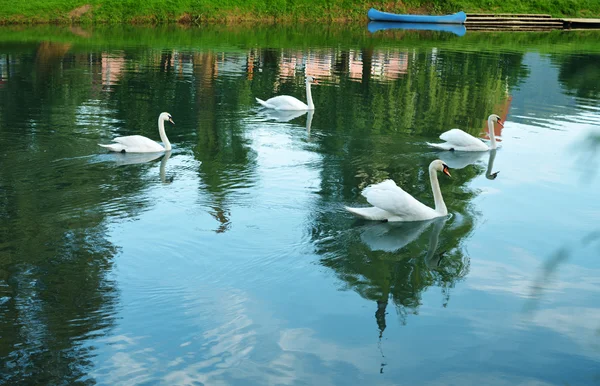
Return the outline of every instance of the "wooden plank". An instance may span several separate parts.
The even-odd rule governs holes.
[[[565,29],[600,29],[600,19],[590,19],[572,18],[563,19],[563,24]]]
[[[507,25],[503,26],[468,26],[467,31],[481,30],[485,29],[504,30],[518,30],[522,29],[533,30],[551,30],[562,29],[562,26],[550,26],[528,25]]]
[[[586,18],[564,18],[560,20],[562,20],[567,22],[583,24],[600,24],[600,19]]]
[[[519,18],[507,18],[503,17],[489,18],[483,18],[475,17],[473,18],[469,18],[465,21],[468,22],[476,22],[483,21],[481,22],[502,21],[524,21],[541,22],[545,22],[554,21],[561,22],[561,19],[543,18],[531,18],[527,17]]]
[[[478,29],[469,29],[469,31],[476,32],[548,32],[556,30],[555,28],[480,28]]]
[[[563,22],[559,21],[538,22],[520,21],[514,20],[516,21],[498,21],[476,22],[465,22],[464,25],[467,26],[484,25],[488,25],[492,26],[495,25],[499,26],[506,25],[516,25],[514,26],[523,25],[528,25],[551,26],[563,26]]]
[[[467,13],[467,18],[472,17],[523,17],[544,18],[552,18],[552,16],[551,15],[543,14],[518,14],[500,13],[494,14],[474,13]]]

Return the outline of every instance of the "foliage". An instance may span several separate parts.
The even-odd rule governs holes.
[[[36,43],[43,41],[71,44],[70,52],[81,52],[100,49],[121,49],[125,47],[145,47],[158,49],[162,48],[222,51],[242,51],[260,46],[276,49],[283,48],[324,48],[336,46],[344,48],[366,48],[370,47],[387,48],[403,47],[418,48],[429,50],[435,48],[477,52],[486,51],[540,52],[544,53],[581,52],[600,52],[600,31],[564,31],[511,33],[469,32],[464,36],[458,37],[448,33],[429,31],[386,31],[370,34],[364,25],[352,24],[346,25],[326,24],[315,28],[313,24],[299,23],[292,27],[275,24],[210,25],[203,28],[175,26],[143,27],[135,26],[101,26],[90,28],[55,26],[39,26],[31,27],[13,26],[0,28],[0,42],[3,46],[3,52],[9,52],[15,43]]]
[[[274,20],[358,20],[365,19],[368,9],[373,7],[390,12],[406,12],[444,14],[461,10],[469,12],[528,13],[548,13],[554,16],[587,17],[600,15],[600,3],[594,0],[536,0],[524,2],[517,0],[445,0],[441,1],[421,0],[407,0],[403,2],[385,3],[362,0],[355,1],[275,0],[254,0],[250,1],[234,0],[169,0],[36,0],[22,1],[0,0],[0,22],[5,23],[52,23],[69,24],[74,22],[91,23],[157,23],[176,22],[191,23],[205,21]]]

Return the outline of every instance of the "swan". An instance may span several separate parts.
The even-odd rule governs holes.
[[[441,134],[439,138],[447,142],[439,144],[432,143],[428,143],[428,145],[445,150],[468,151],[486,151],[498,148],[497,147],[494,131],[494,124],[496,121],[502,128],[503,125],[499,116],[495,114],[491,114],[488,118],[488,126],[490,138],[490,144],[489,146],[485,143],[469,134],[459,129],[452,129]]]
[[[311,84],[318,84],[318,81],[311,76],[307,76],[305,81],[306,87],[306,96],[308,105],[294,97],[286,95],[278,96],[271,98],[266,101],[264,101],[258,98],[255,98],[261,105],[267,108],[278,110],[314,110],[314,104],[312,99],[311,88],[310,89]]]
[[[448,212],[442,196],[436,172],[441,171],[450,177],[448,166],[442,161],[438,159],[431,162],[429,166],[429,173],[435,204],[435,210],[418,201],[399,187],[391,180],[386,180],[380,183],[368,186],[361,193],[373,207],[365,208],[359,208],[345,207],[346,210],[355,215],[364,219],[370,220],[397,221],[421,221],[446,216]]]
[[[138,135],[119,137],[114,138],[112,144],[99,144],[99,146],[105,147],[111,151],[127,153],[147,153],[168,151],[171,150],[171,145],[165,133],[164,122],[169,120],[173,125],[175,124],[170,114],[166,112],[164,112],[159,115],[158,122],[158,126],[160,137],[164,145],[164,147],[158,143],[146,137]]]

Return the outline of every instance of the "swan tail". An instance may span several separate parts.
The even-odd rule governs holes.
[[[109,149],[110,151],[117,152],[121,152],[126,150],[126,146],[123,145],[118,143],[113,143],[115,144],[97,144],[100,146]]]
[[[358,217],[368,220],[377,220],[382,221],[387,220],[393,217],[390,213],[382,209],[376,207],[360,208],[346,207],[344,208],[349,212]]]
[[[447,143],[431,143],[427,142],[427,145],[440,149],[445,150],[453,150],[454,148],[455,147],[446,142]]]
[[[274,108],[276,107],[258,98],[255,98],[257,102],[263,106],[263,107],[270,108]]]

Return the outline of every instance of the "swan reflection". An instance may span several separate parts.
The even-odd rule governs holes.
[[[395,252],[401,249],[419,238],[419,237],[435,220],[411,222],[384,222],[365,225],[360,232],[360,238],[362,242],[368,246],[370,250],[374,251]]]
[[[266,110],[261,110],[258,114],[263,117],[267,119],[271,119],[280,122],[288,122],[303,115],[307,113],[307,110],[277,110],[270,109]],[[310,110],[310,114],[314,113]]]
[[[162,152],[156,152],[152,153],[109,153],[104,156],[110,160],[115,162],[119,166],[138,164],[149,162],[159,158],[166,153]]]
[[[173,176],[167,177],[166,174],[166,168],[167,162],[169,159],[171,155],[171,151],[164,152],[164,156],[161,160],[159,173],[160,179],[163,184],[167,184],[172,183],[174,178]]]
[[[150,153],[110,153],[101,155],[97,157],[102,163],[103,161],[113,162],[118,166],[123,166],[147,163],[155,160],[162,156],[163,156],[160,162],[159,173],[159,177],[162,183],[167,184],[173,182],[173,176],[167,176],[166,171],[167,163],[171,155],[171,150],[166,152]]]
[[[305,114],[307,114],[306,121],[306,126],[307,134],[310,135],[311,127],[314,114],[314,110],[295,111],[293,110],[289,111],[267,110],[261,110],[258,114],[265,119],[274,120],[278,122],[288,122]]]
[[[425,265],[429,270],[434,271],[438,269],[443,258],[444,253],[436,253],[438,246],[440,235],[448,220],[448,217],[442,217],[431,220],[418,222],[392,223],[389,222],[365,225],[360,231],[360,239],[372,251],[397,252],[419,239],[422,234],[431,227],[427,252],[423,259]],[[386,317],[390,290],[381,291],[386,295],[376,299],[377,307],[375,313],[375,317],[379,332],[379,339],[378,346],[384,359],[382,340],[383,334],[387,326]],[[383,359],[379,370],[382,373],[386,363]],[[398,302],[399,298],[393,301]],[[412,280],[407,280],[407,282],[412,282]]]
[[[452,169],[462,169],[468,166],[477,163],[479,160],[483,159],[485,154],[489,153],[486,174],[486,178],[493,180],[496,178],[499,172],[492,172],[495,159],[497,153],[497,149],[493,149],[488,152],[472,152],[450,151],[446,151],[437,153],[438,158],[448,165]]]

